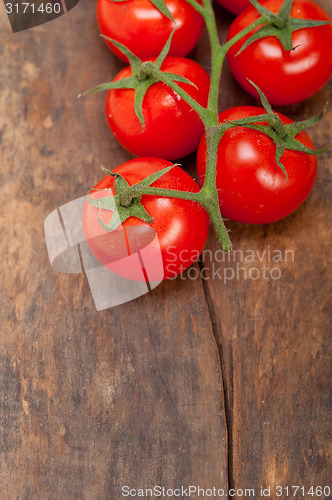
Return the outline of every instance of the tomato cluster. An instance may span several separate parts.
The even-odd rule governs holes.
[[[285,170],[281,169],[276,157],[276,145],[273,139],[259,130],[238,126],[225,132],[218,146],[216,179],[221,215],[245,223],[262,224],[278,221],[296,210],[304,201],[313,187],[317,172],[317,158],[302,151],[285,150],[280,160]],[[169,160],[177,160],[198,148],[197,168],[200,184],[204,185],[207,150],[203,124],[200,117],[178,94],[162,81],[155,81],[146,91],[142,100],[142,117],[137,114],[136,85],[108,89],[106,100],[106,117],[113,135],[126,149],[139,158],[125,163],[114,170],[131,186],[170,165]],[[197,44],[203,28],[203,17],[185,0],[165,0],[165,4],[174,20],[161,13],[151,0],[129,0],[123,1],[97,0],[97,19],[101,33],[107,37],[106,42],[112,51],[125,62],[131,59],[120,48],[121,43],[143,61],[155,61],[176,26],[168,54],[159,70],[178,81],[178,86],[203,107],[207,107],[210,87],[210,77],[199,64],[186,57]],[[271,103],[279,105],[290,104],[304,100],[316,93],[326,84],[332,73],[332,25],[326,25],[296,29],[292,34],[293,50],[286,50],[277,36],[262,37],[245,46],[244,45],[259,28],[257,27],[232,46],[228,53],[228,62],[235,78],[245,90],[257,97],[256,88],[248,80],[253,81],[265,94]],[[147,194],[140,198],[142,206],[154,219],[150,226],[157,233],[164,267],[164,279],[170,278],[168,248],[176,248],[176,264],[172,259],[172,275],[180,273],[192,263],[192,259],[181,260],[181,251],[194,256],[193,250],[201,252],[206,242],[208,230],[208,214],[197,202]],[[114,247],[105,245],[99,237],[106,231],[98,222],[101,212],[87,201],[84,208],[83,229],[90,249],[99,261],[114,270],[112,262]],[[229,29],[227,40],[231,39],[258,19],[261,14],[246,0],[218,0],[219,3],[238,16]],[[200,188],[188,174],[177,165],[150,186],[197,193]],[[323,9],[310,0],[293,0],[291,18],[330,21]],[[220,124],[264,114],[263,108],[239,106],[224,111],[219,115]],[[108,189],[116,195],[115,180],[108,175],[95,186],[96,190]],[[125,83],[135,76],[131,65],[124,68],[112,82]],[[259,0],[261,4],[275,14],[279,12],[285,0]],[[147,226],[148,222],[131,215],[122,225],[125,232],[130,227]],[[295,139],[302,145],[313,150],[314,146],[305,132],[300,132]],[[293,122],[279,113],[280,123],[287,125]],[[131,278],[124,269],[119,273]],[[142,82],[147,75],[138,75]]]

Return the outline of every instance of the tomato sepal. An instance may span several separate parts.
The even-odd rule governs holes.
[[[107,231],[112,231],[116,229],[130,217],[134,217],[152,225],[153,218],[144,207],[141,202],[142,193],[135,191],[135,186],[149,186],[177,165],[178,164],[174,164],[150,175],[134,185],[130,185],[121,174],[110,171],[102,166],[101,169],[108,175],[115,177],[115,195],[112,191],[112,196],[107,196],[100,198],[91,197],[89,193],[95,193],[99,191],[110,192],[110,188],[102,189],[93,188],[89,191],[87,199],[91,205],[99,209],[98,217],[98,221],[101,227]],[[102,219],[101,210],[111,211],[112,215],[110,222],[107,225]]]
[[[267,113],[266,117],[260,116],[263,120],[268,122],[268,125],[253,123],[249,123],[245,120],[226,121],[226,123],[232,127],[242,126],[252,130],[255,130],[264,134],[271,138],[275,144],[276,148],[275,156],[277,164],[285,174],[285,183],[288,179],[288,175],[284,165],[280,162],[281,158],[286,149],[305,153],[312,155],[317,156],[325,152],[327,148],[318,150],[307,147],[295,138],[301,131],[314,125],[322,119],[327,109],[327,104],[323,109],[321,113],[308,119],[288,124],[283,124],[278,114],[273,111],[271,106],[262,90],[251,80],[247,79],[252,86],[256,89],[259,95],[261,103]],[[223,128],[223,124],[218,127]]]
[[[78,96],[79,97],[97,92],[115,89],[131,89],[135,90],[135,113],[141,124],[144,132],[145,126],[145,122],[143,112],[143,103],[145,95],[151,85],[163,80],[157,75],[163,73],[163,79],[174,83],[179,82],[188,84],[194,86],[197,90],[197,86],[187,78],[173,73],[161,72],[160,68],[168,54],[171,44],[172,38],[176,30],[176,27],[170,35],[160,54],[155,61],[143,61],[139,58],[124,45],[117,41],[102,34],[101,37],[115,45],[128,59],[131,68],[132,76],[116,81],[108,82],[100,84]]]
[[[247,39],[241,48],[236,54],[236,57],[251,44],[257,40],[272,36],[276,37],[280,42],[284,50],[289,51],[295,49],[292,42],[292,33],[301,29],[323,26],[332,22],[328,21],[294,18],[290,16],[293,0],[285,0],[277,14],[275,14],[255,0],[250,0],[251,3],[261,15],[261,20],[264,25],[260,28]]]

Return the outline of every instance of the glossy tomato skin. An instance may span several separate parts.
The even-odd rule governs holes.
[[[250,35],[246,36],[232,47],[228,53],[228,60],[232,73],[240,85],[250,94],[257,97],[256,91],[246,79],[253,81],[266,95],[270,103],[277,105],[288,105],[302,101],[310,97],[320,90],[328,81],[332,73],[332,24],[323,26],[303,29],[293,33],[292,38],[294,50],[285,51],[276,37],[269,37],[253,42],[236,57],[236,54]],[[291,12],[292,17],[320,20],[330,20],[329,16],[320,6],[309,0],[295,0]],[[253,8],[249,8],[236,18],[232,24],[228,33],[227,39],[231,38],[259,18],[259,13]],[[267,0],[263,5],[275,13],[277,13],[284,0]]]
[[[176,160],[194,151],[197,147],[204,130],[203,125],[198,115],[173,91],[162,82],[154,83],[148,90],[143,100],[143,113],[145,121],[144,131],[135,113],[134,105],[135,91],[131,89],[115,89],[109,90],[106,97],[105,110],[108,123],[113,134],[123,147],[136,156],[155,156],[171,160]],[[170,57],[165,59],[161,69],[166,72],[176,73],[190,79],[197,87],[183,83],[178,84],[203,106],[207,105],[210,79],[205,70],[197,63],[189,59]],[[131,69],[127,66],[115,77],[114,82],[132,75]]]
[[[249,0],[217,0],[217,2],[230,12],[236,15],[238,15],[239,14],[252,5]],[[263,3],[262,0],[259,0],[260,3]]]
[[[218,149],[216,185],[219,193],[219,202],[222,215],[227,218],[241,222],[253,224],[264,224],[274,222],[284,218],[297,209],[305,200],[313,188],[317,173],[317,157],[303,153],[286,150],[280,159],[288,174],[288,179],[285,183],[285,175],[275,161],[275,146],[272,140],[263,133],[241,127],[236,127],[225,132]],[[265,110],[261,108],[248,106],[241,106],[226,110],[219,115],[220,122],[236,120],[250,116],[265,114]],[[201,185],[204,181],[206,156],[206,141],[204,135],[198,149],[197,168]],[[295,137],[309,148],[315,149],[309,137],[304,131]],[[293,122],[279,113],[279,116],[284,124]]]
[[[97,0],[97,21],[102,34],[122,43],[141,59],[145,59],[158,56],[174,28],[174,23],[158,11],[149,0],[130,0],[123,2],[117,2],[109,0]],[[202,17],[184,0],[166,0],[165,2],[171,13],[178,28],[173,37],[169,55],[174,56],[185,56],[193,50],[199,39],[204,25]],[[107,43],[111,50],[123,61],[127,61],[126,57],[108,41]]]
[[[204,247],[207,239],[209,227],[209,218],[207,213],[198,203],[179,199],[147,195],[143,195],[141,199],[143,206],[153,218],[152,225],[148,224],[135,217],[128,218],[122,225],[125,231],[129,228],[146,226],[155,230],[158,239],[163,263],[164,279],[173,278],[185,270],[198,258]],[[108,265],[116,250],[110,245],[105,249],[99,237],[108,233],[100,225],[98,221],[98,208],[93,207],[86,201],[84,206],[82,224],[85,237],[90,250],[99,261],[107,267],[114,271],[114,265]],[[144,178],[172,164],[162,159],[149,157],[129,160],[113,170],[122,175],[130,185],[140,182]],[[152,184],[153,187],[165,188],[195,192],[199,192],[199,185],[181,168],[176,166]],[[99,189],[110,189],[115,192],[114,177],[106,176],[94,188]],[[116,268],[115,272],[129,279],[138,279],[129,270]],[[103,220],[111,217],[102,209],[102,216]]]

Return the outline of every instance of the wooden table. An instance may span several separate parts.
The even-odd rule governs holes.
[[[184,277],[166,282],[138,300],[97,313],[84,275],[54,273],[48,260],[43,229],[44,218],[57,207],[83,195],[100,177],[99,164],[111,169],[131,157],[110,136],[103,111],[104,94],[77,100],[77,94],[113,77],[122,67],[98,36],[95,18],[95,1],[82,0],[69,14],[30,31],[12,34],[1,2],[0,138],[1,142],[1,247],[0,430],[0,499],[87,499],[123,499],[121,488],[180,487],[255,489],[255,498],[278,498],[276,486],[325,486],[328,482],[330,412],[328,396],[331,346],[329,339],[331,259],[331,150],[320,157],[317,183],[307,202],[286,220],[267,226],[252,226],[228,222],[236,252],[232,262],[218,262],[206,253],[201,265],[206,279]],[[257,103],[240,89],[225,66],[221,96],[221,106]],[[318,113],[331,96],[329,85],[311,100],[281,110],[293,118],[303,118]],[[332,111],[310,134],[318,148],[331,142]],[[205,33],[192,56],[208,68],[208,41]],[[220,6],[216,8],[222,38],[232,18]],[[219,248],[212,231],[206,248],[213,253]],[[194,154],[183,161],[184,167],[193,169]],[[264,264],[272,275],[255,277]],[[260,487],[271,487],[271,495],[260,495]],[[320,4],[332,13],[328,0],[319,0]],[[234,498],[250,498],[249,494],[239,492]],[[281,262],[271,259],[280,250]],[[244,259],[250,250],[255,261]],[[191,276],[200,274],[197,263]]]

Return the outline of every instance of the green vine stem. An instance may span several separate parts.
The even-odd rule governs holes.
[[[168,197],[187,200],[196,202],[201,203],[203,198],[201,194],[202,190],[198,193],[162,188],[158,188],[136,184],[132,186],[127,189],[121,194],[120,200],[122,207],[130,207],[131,204],[134,198],[139,198],[143,195],[150,195]]]
[[[123,207],[130,207],[134,198],[141,198],[142,195],[146,195],[163,196],[197,202],[208,212],[210,219],[214,226],[215,231],[223,251],[227,252],[231,250],[232,246],[219,209],[219,203],[217,191],[216,189],[203,188],[197,193],[167,189],[163,188],[157,188],[136,184],[123,191],[120,197],[120,202]]]
[[[154,77],[163,82],[178,94],[200,117],[205,128],[207,144],[207,152],[206,175],[204,185],[199,193],[192,193],[142,186],[134,186],[121,194],[121,204],[128,207],[131,199],[146,194],[185,199],[198,202],[207,210],[222,249],[227,252],[233,248],[219,208],[218,197],[216,186],[216,170],[218,146],[223,134],[231,126],[218,127],[218,102],[221,71],[226,54],[230,47],[253,29],[262,24],[265,20],[261,17],[252,25],[245,29],[224,45],[220,44],[215,17],[211,0],[203,0],[203,7],[194,0],[187,0],[202,16],[205,22],[209,36],[211,51],[211,81],[207,108],[203,107],[195,100],[173,80],[166,75],[150,61],[143,63],[144,71],[149,75]],[[255,123],[255,120],[251,118],[250,123]]]
[[[221,75],[221,71],[224,60],[228,50],[243,37],[255,28],[263,24],[268,20],[262,16],[251,25],[243,30],[225,44],[221,45],[219,39],[215,16],[211,0],[203,0],[203,8],[198,4],[196,0],[187,0],[188,3],[201,14],[205,22],[210,41],[211,59],[212,63],[211,68],[211,82],[208,103],[208,110],[212,111],[214,115],[214,123],[210,124],[215,126],[218,122],[215,116],[218,112],[218,104],[219,88]]]
[[[219,208],[218,193],[216,185],[217,154],[219,144],[225,131],[236,126],[247,126],[261,131],[273,139],[276,144],[276,159],[279,166],[285,171],[279,160],[283,151],[287,148],[302,151],[304,146],[295,139],[295,135],[304,128],[301,123],[287,126],[280,131],[280,121],[278,117],[272,110],[264,94],[254,85],[260,95],[261,101],[266,113],[256,116],[219,124],[218,119],[219,89],[222,66],[228,50],[243,37],[261,25],[270,25],[277,16],[264,10],[260,6],[256,8],[261,11],[261,17],[224,44],[220,44],[214,11],[211,0],[202,0],[202,5],[195,0],[186,0],[204,19],[209,37],[211,52],[211,79],[207,108],[203,107],[196,101],[182,88],[178,84],[173,74],[167,74],[160,69],[161,64],[168,52],[174,31],[171,35],[163,50],[155,63],[150,61],[142,62],[124,46],[113,40],[109,40],[127,55],[130,61],[133,73],[137,72],[137,82],[134,77],[128,78],[122,88],[136,88],[138,82],[143,81],[147,83],[144,93],[149,86],[157,81],[162,81],[181,97],[199,116],[204,126],[206,135],[207,151],[205,179],[202,189],[197,193],[152,187],[147,183],[142,182],[131,186],[127,185],[116,195],[120,206],[128,211],[126,217],[130,216],[131,206],[138,202],[143,195],[163,196],[182,199],[199,203],[208,213],[223,251],[227,252],[231,250],[232,245]],[[86,93],[114,88],[119,88],[120,82],[112,82],[97,87]],[[302,123],[306,126],[310,126],[321,118],[322,114]],[[322,152],[308,149],[304,152],[311,154],[319,154]],[[290,4],[292,0],[285,0],[285,6]],[[257,4],[256,0],[251,0],[252,4]],[[144,92],[140,104],[139,108],[143,101]],[[141,120],[144,124],[142,112]],[[258,125],[263,123],[269,125]]]
[[[265,16],[261,16],[260,18],[256,20],[256,21],[246,28],[244,29],[223,45],[221,47],[221,51],[223,54],[224,58],[226,54],[230,48],[242,38],[252,31],[252,30],[261,25],[267,22],[267,18]]]
[[[151,61],[148,61],[143,64],[145,71],[149,76],[153,76],[164,83],[177,93],[192,109],[196,111],[199,116],[204,124],[206,121],[206,109],[202,106],[194,99],[165,73],[155,66]]]

